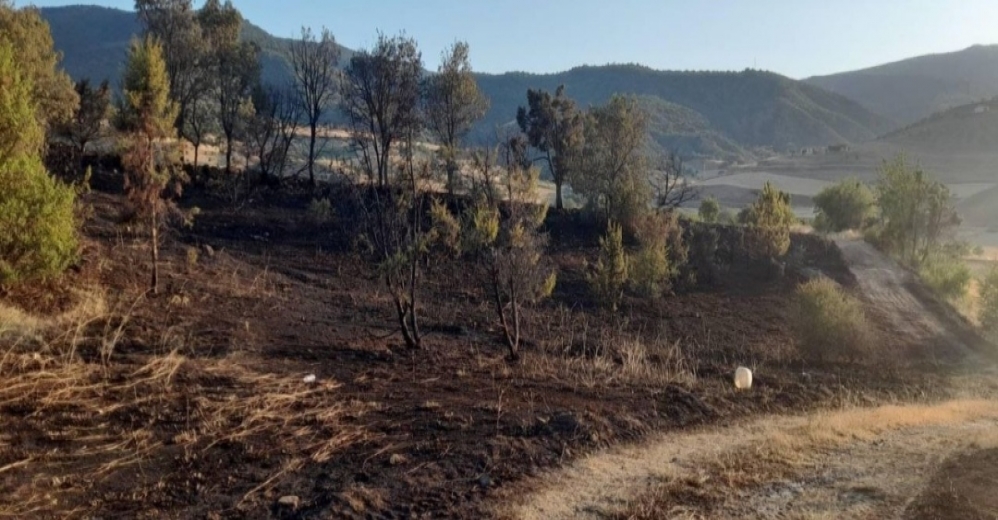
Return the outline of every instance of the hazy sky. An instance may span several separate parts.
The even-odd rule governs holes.
[[[922,54],[959,50],[974,44],[998,43],[998,0],[501,0],[233,0],[247,19],[278,36],[291,37],[304,25],[328,27],[340,43],[351,48],[371,46],[379,29],[392,35],[403,29],[418,40],[428,68],[435,68],[441,50],[455,40],[469,41],[474,69],[484,72],[526,71],[554,73],[577,65],[636,62],[660,69],[705,69],[740,70],[748,67],[766,69],[797,78],[860,68]],[[17,0],[17,5],[33,4],[44,6],[86,3],[86,0]],[[135,4],[130,0],[94,0],[98,4],[127,9]]]

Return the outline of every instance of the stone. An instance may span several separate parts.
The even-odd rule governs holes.
[[[293,495],[288,495],[278,498],[277,505],[281,507],[293,510],[297,510],[300,504],[300,497]]]

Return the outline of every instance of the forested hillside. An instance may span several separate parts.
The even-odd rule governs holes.
[[[743,157],[759,146],[782,150],[868,140],[890,129],[889,122],[846,98],[773,73],[748,70],[741,72],[683,72],[659,71],[636,65],[581,66],[563,73],[539,75],[519,73],[477,75],[482,89],[491,100],[491,109],[473,132],[472,140],[485,141],[492,135],[496,126],[513,122],[517,108],[526,102],[525,92],[530,88],[553,90],[562,84],[581,107],[604,103],[615,93],[638,94],[651,117],[651,134],[656,146],[691,156]],[[88,77],[96,81],[110,77],[113,85],[120,74],[129,39],[140,30],[133,12],[92,6],[72,6],[41,9],[42,16],[49,21],[57,49],[64,53],[63,66],[74,79]],[[262,77],[266,83],[281,84],[289,81],[288,52],[289,39],[275,37],[247,22],[243,26],[242,39],[255,42],[261,49]],[[341,64],[346,64],[353,52],[341,47]],[[338,122],[339,114],[331,113],[326,117]]]

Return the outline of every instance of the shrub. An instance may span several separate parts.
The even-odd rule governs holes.
[[[799,286],[796,292],[796,301],[791,320],[797,347],[805,357],[820,360],[831,358],[854,358],[868,351],[871,340],[870,328],[864,316],[861,303],[843,291],[834,281],[824,277],[811,280]]]
[[[920,277],[928,287],[941,297],[953,300],[961,298],[966,294],[971,278],[971,274],[969,269],[959,256],[941,252],[930,254],[920,265],[918,271]]]
[[[738,224],[738,215],[729,209],[725,209],[720,212],[717,219],[717,223],[725,225],[734,225]]]
[[[599,257],[593,269],[587,276],[590,287],[594,296],[599,304],[614,309],[619,305],[624,287],[628,279],[628,264],[623,245],[622,229],[619,224],[610,223],[606,233],[599,241]]]
[[[749,228],[746,234],[746,247],[750,256],[757,259],[776,259],[783,256],[788,250],[790,243],[790,226],[796,222],[790,203],[790,195],[777,189],[767,181],[757,200],[742,212],[739,219]]]
[[[450,212],[445,203],[435,199],[431,202],[430,213],[432,225],[431,232],[431,240],[440,245],[448,251],[455,254],[460,253],[460,248],[461,226],[457,218]]]
[[[720,278],[721,266],[718,255],[720,236],[716,228],[709,226],[699,225],[690,227],[685,241],[689,246],[689,254],[688,267],[691,280],[697,283],[709,284],[717,282]]]
[[[55,180],[48,174],[40,158],[43,131],[35,116],[36,108],[32,98],[30,81],[24,79],[9,45],[0,41],[0,187],[0,285],[6,285],[30,278],[44,278],[58,274],[74,261],[77,253],[77,220],[74,210],[75,190]]]
[[[826,188],[813,198],[818,214],[813,225],[818,231],[829,232],[837,232],[849,229],[862,229],[873,216],[875,208],[875,198],[873,193],[867,186],[856,179],[847,179]]]
[[[635,292],[646,297],[656,297],[669,290],[674,279],[688,261],[688,250],[684,242],[681,227],[675,212],[647,214],[634,221],[635,235],[640,245],[638,252],[631,256],[628,261],[629,282]]]
[[[721,208],[715,197],[707,197],[701,201],[698,212],[698,214],[701,220],[706,223],[717,223],[721,213]]]
[[[75,260],[77,253],[77,220],[74,210],[75,193],[72,187],[64,185],[49,176],[38,157],[22,157],[9,161],[0,161],[0,222],[0,284],[8,284],[31,278],[45,278],[59,274]]]
[[[992,267],[980,284],[980,297],[978,318],[982,328],[988,336],[993,339],[998,337],[998,267]]]
[[[322,224],[331,221],[334,215],[334,212],[331,203],[328,198],[323,198],[319,199],[312,199],[308,207],[307,212],[308,216],[313,222]]]

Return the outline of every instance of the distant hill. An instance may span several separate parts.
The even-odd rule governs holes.
[[[844,97],[773,73],[749,70],[741,72],[689,72],[659,71],[636,65],[579,66],[564,73],[544,74],[509,73],[498,75],[479,75],[479,83],[491,100],[492,106],[480,128],[488,129],[511,122],[519,105],[526,103],[527,88],[553,90],[563,83],[568,92],[582,107],[603,103],[615,93],[635,94],[647,100],[657,99],[667,104],[652,103],[662,124],[652,129],[664,147],[671,142],[704,143],[698,146],[704,154],[718,148],[725,149],[736,143],[739,148],[768,147],[783,149],[865,141],[890,128],[888,121]],[[677,124],[667,114],[678,115],[689,124],[680,125],[681,132],[675,134],[667,125]]]
[[[941,111],[915,123],[881,137],[880,140],[907,149],[933,153],[959,154],[976,153],[998,153],[998,98],[987,101],[964,105]]]
[[[134,12],[92,5],[77,5],[63,7],[41,8],[40,13],[49,23],[56,48],[63,53],[63,66],[73,79],[88,78],[97,81],[108,79],[115,87],[120,76],[131,38],[142,30]],[[273,36],[247,21],[243,24],[241,37],[245,40],[255,42],[261,49],[262,74],[264,81],[279,83],[290,79],[290,68],[288,54],[290,39]],[[352,51],[341,46],[341,62],[346,62],[353,55]]]
[[[478,76],[481,87],[491,100],[491,109],[474,133],[473,140],[485,141],[497,125],[512,123],[518,106],[525,103],[527,88],[554,89],[563,83],[582,108],[607,101],[615,93],[638,95],[652,118],[651,132],[655,145],[664,150],[677,150],[687,156],[741,158],[751,155],[756,148],[790,149],[869,140],[891,128],[889,122],[849,99],[808,84],[768,72],[666,72],[635,65],[582,66],[562,73],[541,75],[520,73]],[[131,37],[140,30],[134,12],[91,6],[67,6],[40,10],[51,26],[56,47],[64,53],[63,65],[73,78],[109,79],[116,85]],[[289,81],[288,39],[275,37],[251,23],[244,23],[242,37],[261,46],[264,80],[273,83]],[[346,64],[353,52],[343,47],[341,63]]]
[[[904,125],[915,122],[938,111],[998,96],[998,45],[974,46],[961,51],[922,56],[851,72],[808,78],[805,82],[842,95],[854,100],[871,110]]]

